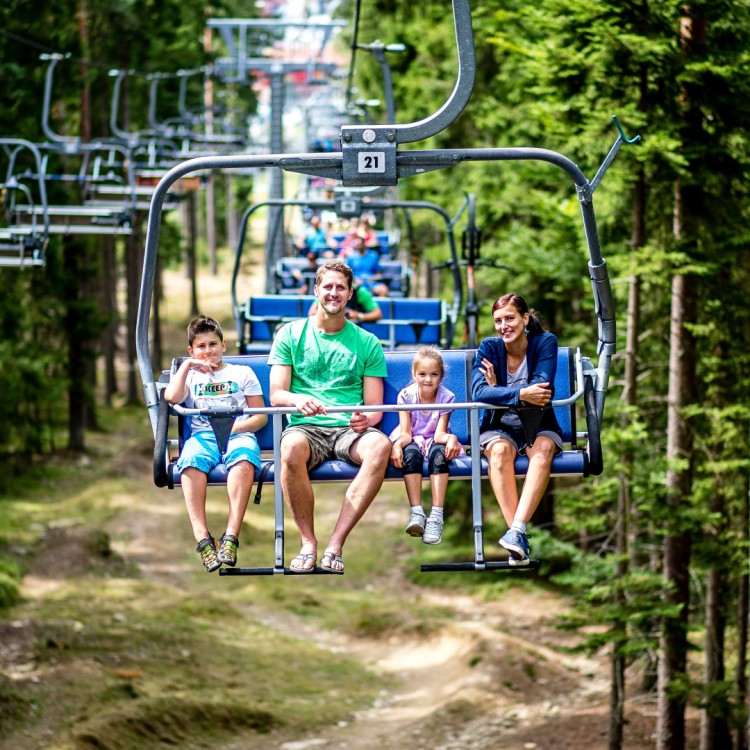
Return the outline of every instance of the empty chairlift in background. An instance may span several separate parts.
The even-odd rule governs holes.
[[[43,266],[46,262],[45,253],[49,236],[49,220],[45,181],[42,176],[42,156],[36,145],[23,139],[0,138],[0,148],[4,157],[2,179],[0,186],[0,204],[2,211],[0,218],[0,266],[24,267],[29,266]],[[20,207],[28,207],[31,221],[24,223],[18,221]]]

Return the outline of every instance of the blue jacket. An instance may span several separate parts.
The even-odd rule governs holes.
[[[472,398],[476,401],[495,405],[520,406],[520,388],[507,387],[507,361],[505,344],[500,337],[492,337],[483,340],[479,345],[472,370]],[[539,335],[529,335],[526,358],[529,372],[529,384],[549,382],[554,399],[554,385],[558,356],[558,345],[556,337],[550,333],[546,332]],[[481,414],[480,431],[502,429],[499,423],[506,410],[483,410]],[[562,433],[552,408],[544,410],[539,430],[552,430],[562,435]],[[493,387],[488,384],[484,375],[479,369],[484,358],[493,362],[498,385]]]

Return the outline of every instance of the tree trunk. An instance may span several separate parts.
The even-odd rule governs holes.
[[[162,369],[163,355],[162,329],[161,328],[160,309],[163,292],[162,265],[160,260],[157,256],[154,275],[153,303],[151,320],[152,350],[151,356],[154,370],[159,373]]]
[[[86,270],[81,279],[82,313],[92,333],[83,334],[85,359],[84,364],[86,374],[85,395],[87,402],[85,413],[85,427],[90,430],[100,430],[96,397],[97,389],[97,362],[103,322],[103,290],[101,264],[103,256],[101,238],[97,238],[94,245],[89,241],[83,243],[85,249],[82,259]]]
[[[706,689],[708,705],[701,714],[700,738],[700,750],[723,750],[732,746],[727,719],[729,704],[724,697],[712,700],[711,688],[713,684],[724,680],[725,674],[724,658],[725,644],[725,618],[722,606],[722,590],[726,583],[724,572],[717,565],[708,571],[707,582],[705,624],[704,683]]]
[[[615,627],[612,661],[612,679],[610,694],[609,750],[620,750],[623,740],[625,692],[625,658],[621,651],[628,637],[625,625],[618,623]],[[629,288],[626,331],[625,376],[622,399],[629,408],[637,405],[637,370],[638,338],[640,315],[640,277],[634,270],[629,279]],[[616,553],[618,557],[616,577],[622,579],[629,571],[628,556],[630,552],[631,524],[631,504],[630,479],[633,474],[633,456],[631,450],[625,450],[620,457],[622,468],[619,474],[619,482],[616,537]],[[634,189],[631,246],[631,252],[634,256],[645,243],[645,175],[642,167]],[[624,606],[624,595],[621,591],[617,596],[617,603]],[[627,427],[629,416],[626,412],[623,421],[623,427]]]
[[[209,264],[211,275],[216,276],[218,271],[217,254],[216,223],[216,211],[215,180],[213,170],[208,175],[205,195],[206,199],[206,234],[209,257]]]
[[[104,258],[102,270],[102,285],[103,289],[102,302],[102,307],[106,320],[102,336],[102,348],[104,355],[104,374],[105,378],[103,399],[106,406],[111,408],[113,395],[117,392],[116,357],[117,350],[116,341],[119,320],[117,307],[116,292],[117,275],[116,270],[116,246],[114,236],[104,236]]]
[[[667,505],[670,510],[669,525],[664,541],[664,601],[679,608],[679,615],[662,620],[659,644],[657,750],[683,750],[685,737],[684,717],[687,698],[686,673],[687,636],[689,601],[689,566],[691,554],[691,536],[683,527],[683,512],[692,489],[692,433],[684,415],[685,408],[694,402],[695,365],[695,342],[688,326],[696,322],[696,292],[694,276],[678,272],[672,279],[667,442]],[[683,189],[678,182],[675,191],[674,235],[679,243],[683,233]]]
[[[686,672],[687,638],[689,607],[689,569],[692,541],[685,513],[692,489],[693,433],[685,415],[685,408],[695,403],[696,347],[691,327],[697,322],[697,291],[695,274],[680,271],[673,276],[670,328],[670,348],[668,401],[666,503],[669,512],[664,547],[665,602],[679,609],[678,616],[663,618],[660,639],[658,682],[657,750],[683,750],[685,740],[684,718],[689,685]],[[685,184],[677,179],[674,193],[673,233],[676,244],[688,262],[697,256],[697,233],[694,228],[706,211],[702,183]],[[705,18],[693,17],[691,7],[686,5],[682,7],[680,34],[686,64],[697,57],[706,39],[707,24]],[[700,102],[691,97],[690,91],[684,85],[680,93],[681,139],[692,147],[701,142],[703,116]]]
[[[197,263],[196,250],[197,228],[197,200],[195,191],[191,191],[188,196],[187,200],[188,204],[187,209],[188,215],[187,238],[188,238],[185,255],[186,261],[186,273],[191,285],[190,306],[189,312],[190,318],[199,314],[199,310],[197,290]]]
[[[663,621],[660,635],[657,678],[658,688],[657,750],[685,750],[685,731],[684,720],[687,695],[686,678],[687,627],[689,596],[689,585],[688,564],[691,553],[691,541],[688,533],[668,535],[664,543],[664,576],[667,583],[664,596],[665,602],[681,606],[680,615]]]
[[[700,738],[700,750],[721,750],[732,746],[728,720],[731,706],[724,691],[714,689],[725,680],[725,643],[726,613],[723,606],[723,600],[728,582],[727,562],[724,555],[718,554],[710,558],[706,587],[704,667],[705,707],[701,715]],[[706,541],[720,551],[727,544],[726,533],[727,502],[723,478],[720,473],[715,480],[716,485],[710,501],[710,511],[715,520],[707,533],[712,536]],[[727,371],[728,343],[723,341],[716,346],[715,355],[717,364],[715,375],[716,394],[712,399],[712,407],[720,409],[726,406],[726,394],[730,384]],[[719,460],[726,450],[725,442],[721,434],[711,447],[711,454]],[[720,288],[730,283],[725,272],[721,270],[718,281]]]
[[[237,198],[235,187],[235,181],[230,171],[226,171],[225,176],[226,223],[227,242],[232,259],[236,253],[238,237],[238,215],[236,203]]]
[[[750,577],[746,564],[744,574],[740,577],[739,582],[737,620],[738,639],[737,650],[737,662],[735,674],[735,685],[738,698],[738,704],[747,707],[747,701],[748,687],[746,674],[747,662],[748,625],[750,601]],[[750,487],[746,487],[745,496],[740,515],[740,523],[745,532],[745,542],[747,542],[747,535],[750,522]],[[750,723],[744,727],[739,727],[736,733],[735,750],[746,750],[750,744]],[[750,722],[750,714],[747,721]]]
[[[82,263],[82,256],[80,244],[71,237],[62,238],[65,281],[65,330],[67,339],[68,359],[68,449],[75,451],[83,451],[85,447],[86,412],[87,404],[86,392],[87,374],[86,370],[85,341],[81,333],[82,328],[81,311],[79,302],[80,292],[79,282]]]

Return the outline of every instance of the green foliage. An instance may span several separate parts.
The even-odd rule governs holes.
[[[639,145],[624,147],[594,193],[601,246],[613,282],[618,330],[618,354],[613,361],[603,436],[605,474],[579,482],[554,482],[556,538],[534,534],[534,551],[552,571],[555,583],[568,586],[582,604],[574,627],[592,625],[591,648],[613,640],[630,658],[653,646],[657,622],[679,616],[687,605],[664,607],[660,551],[664,535],[688,533],[695,551],[691,570],[698,603],[690,608],[691,624],[700,622],[706,571],[718,566],[722,573],[722,616],[734,622],[738,579],[747,568],[747,511],[750,362],[748,219],[748,141],[750,4],[722,2],[691,9],[705,17],[692,43],[679,40],[685,8],[664,2],[627,4],[576,0],[471,4],[478,66],[473,97],[457,123],[431,140],[439,147],[536,146],[556,150],[574,160],[591,179],[615,138],[609,117],[616,112],[628,135],[642,134]],[[482,256],[499,264],[476,272],[481,335],[490,335],[489,302],[508,288],[522,293],[564,344],[578,345],[592,357],[595,327],[577,200],[570,184],[548,165],[516,162],[468,165],[409,180],[402,188],[410,198],[435,200],[455,212],[465,192],[475,192],[483,235]],[[412,40],[409,52],[394,63],[398,122],[414,121],[439,108],[455,75],[451,46],[452,20],[437,0],[423,3],[419,14],[402,2],[381,3],[382,13],[368,17],[367,32],[385,41]],[[671,294],[674,274],[685,274],[696,282],[697,316],[684,329],[696,342],[695,402],[673,419],[684,420],[694,448],[686,455],[667,463]],[[639,283],[635,406],[621,402],[628,297],[634,282]],[[615,531],[621,523],[629,524],[629,573],[616,578]],[[669,472],[691,472],[692,490],[677,499],[668,493]],[[643,237],[632,247],[635,185],[644,194]],[[368,95],[376,95],[379,83],[375,68],[363,66]],[[684,701],[692,690],[687,677],[672,684],[673,697]],[[679,235],[675,233],[675,189],[679,185],[684,202]],[[709,703],[721,702],[725,683],[708,687]],[[437,245],[426,251],[433,262],[446,259]],[[623,492],[629,504],[627,520],[619,516]]]
[[[8,608],[18,603],[21,599],[20,589],[21,573],[20,566],[12,560],[4,556],[0,555],[0,611]],[[4,549],[8,546],[5,540],[0,537],[0,550]]]

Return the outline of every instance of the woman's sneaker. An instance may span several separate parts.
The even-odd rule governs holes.
[[[529,546],[527,536],[525,533],[513,529],[509,529],[499,541],[499,544],[509,552],[509,565],[514,566],[525,566],[529,564]]]
[[[425,529],[422,538],[422,542],[426,544],[440,544],[442,537],[444,523],[444,519],[434,519],[430,516],[426,522]]]
[[[212,572],[220,568],[222,563],[218,558],[215,545],[215,540],[210,536],[198,542],[196,549],[207,572]]]
[[[408,535],[415,537],[421,537],[424,533],[426,520],[424,514],[411,511],[410,518],[405,531]]]
[[[220,540],[220,546],[218,554],[218,561],[233,568],[237,564],[237,550],[240,542],[236,536],[224,533]]]

